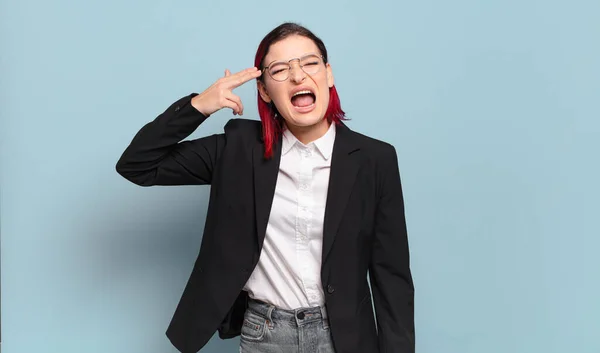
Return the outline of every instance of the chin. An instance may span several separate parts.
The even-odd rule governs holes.
[[[299,127],[310,127],[318,125],[324,121],[324,117],[319,114],[295,114],[293,111],[291,114],[291,119],[285,119],[286,123]]]

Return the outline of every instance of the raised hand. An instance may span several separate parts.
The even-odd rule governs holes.
[[[206,116],[208,116],[223,108],[232,108],[234,115],[243,115],[243,105],[239,96],[235,95],[232,90],[253,79],[260,77],[261,71],[254,67],[243,70],[232,75],[229,70],[225,70],[225,76],[219,79],[204,91],[192,99],[191,104],[200,112]]]

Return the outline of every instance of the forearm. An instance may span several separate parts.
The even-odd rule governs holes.
[[[116,165],[117,172],[125,178],[134,183],[142,186],[159,185],[204,184],[209,183],[213,165],[222,139],[216,135],[193,141],[180,142],[193,133],[206,117],[191,105],[191,99],[195,94],[179,99],[152,121],[143,126],[137,133],[123,153]]]

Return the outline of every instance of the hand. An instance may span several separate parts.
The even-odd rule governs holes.
[[[243,115],[243,105],[239,96],[233,94],[232,90],[253,79],[260,77],[262,72],[255,67],[238,72],[232,75],[229,70],[225,70],[225,76],[219,79],[203,92],[191,99],[191,104],[200,112],[206,116],[208,116],[221,109],[227,107],[233,110],[234,115]]]

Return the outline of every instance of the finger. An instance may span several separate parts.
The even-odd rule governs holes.
[[[256,71],[258,69],[255,67],[251,67],[253,68],[247,68],[229,76],[225,75],[228,77],[232,77],[230,78],[234,79],[241,76],[242,76],[247,73]],[[227,73],[230,70],[226,70]]]
[[[236,88],[249,81],[257,78],[261,76],[262,74],[263,73],[259,70],[255,70],[257,71],[247,72],[231,80],[231,88]]]
[[[232,75],[229,69],[225,69],[224,72],[224,78],[231,77],[236,77],[248,70],[250,69],[247,69],[243,70]]]
[[[239,114],[239,107],[237,103],[232,100],[227,99],[226,98],[222,104],[224,108],[231,108],[234,114],[235,115]]]
[[[230,92],[224,96],[224,97],[230,101],[232,101],[237,104],[239,111],[238,109],[237,114],[242,115],[243,115],[243,111],[244,107],[240,98],[240,97]]]
[[[228,102],[232,102],[236,105],[236,109],[234,109],[234,114],[239,115],[243,115],[243,105],[240,98],[232,93],[229,93],[229,94],[225,96],[225,98]]]
[[[234,88],[238,87],[247,82],[253,79],[257,78],[261,76],[262,72],[256,68],[250,68],[237,73],[228,77],[230,86],[230,88]]]

